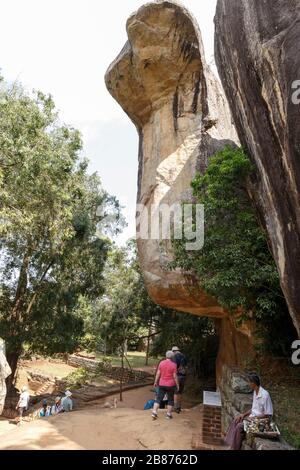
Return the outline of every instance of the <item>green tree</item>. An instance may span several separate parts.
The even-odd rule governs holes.
[[[0,284],[0,321],[1,335],[6,340],[8,360],[14,373],[25,343],[28,350],[45,353],[73,351],[83,330],[82,320],[74,314],[80,296],[84,294],[88,298],[92,299],[99,296],[103,291],[102,273],[110,243],[107,237],[98,235],[99,224],[105,216],[105,208],[116,213],[117,222],[114,229],[118,231],[119,204],[103,190],[98,175],[88,176],[87,171],[87,161],[81,158],[82,142],[78,131],[60,123],[52,98],[39,92],[30,97],[19,85],[8,86],[2,80],[0,92]],[[104,208],[99,214],[99,206]]]
[[[234,314],[238,314],[239,321],[251,318],[255,319],[258,329],[274,352],[286,353],[294,333],[283,294],[281,290],[277,269],[269,248],[267,237],[259,222],[257,215],[247,191],[248,180],[253,173],[253,167],[242,149],[226,148],[211,158],[205,175],[198,174],[192,182],[193,194],[196,202],[205,205],[205,243],[201,251],[186,252],[184,241],[173,241],[175,260],[171,267],[179,267],[196,275],[202,289],[217,299],[221,305]]]

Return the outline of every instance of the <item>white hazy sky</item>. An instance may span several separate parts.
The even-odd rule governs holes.
[[[124,207],[124,214],[129,224],[117,243],[123,243],[135,233],[135,207],[137,187],[137,154],[138,142],[135,128],[119,106],[107,92],[104,82],[104,76],[106,69],[122,48],[127,38],[125,27],[128,16],[147,1],[141,0],[0,0],[0,68],[4,77],[8,80],[20,80],[27,89],[38,89],[53,96],[63,121],[80,129],[84,140],[84,153],[90,160],[90,170],[99,172],[105,189],[110,193],[116,195]],[[217,0],[182,0],[200,23],[207,60],[209,64],[213,59],[214,26],[213,21]]]

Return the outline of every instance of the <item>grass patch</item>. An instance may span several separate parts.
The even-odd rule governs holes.
[[[129,352],[127,356],[127,359],[130,364],[132,368],[140,368],[145,367],[146,356],[145,353],[137,352]],[[99,353],[95,353],[96,358],[99,360],[108,359],[113,366],[121,366],[122,360],[121,362],[121,357],[117,356],[103,356],[103,355]],[[161,358],[149,358],[149,360],[148,365],[153,367],[157,366]],[[126,360],[124,362],[124,366],[128,368],[128,364]]]

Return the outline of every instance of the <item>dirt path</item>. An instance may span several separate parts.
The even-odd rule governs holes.
[[[81,449],[92,450],[143,450],[147,449],[156,450],[187,450],[191,449],[193,437],[201,433],[202,417],[202,411],[201,406],[190,410],[186,409],[179,415],[175,414],[172,421],[166,420],[164,410],[161,410],[159,419],[153,423],[151,416],[151,411],[143,411],[144,404],[148,399],[152,398],[151,387],[129,391],[124,393],[124,403],[118,403],[118,409],[102,409],[103,401],[97,402],[81,411],[61,415],[47,419],[41,419],[31,423],[24,424],[19,429],[5,421],[0,421],[0,449],[21,450],[19,449],[54,450],[66,449],[71,450]]]

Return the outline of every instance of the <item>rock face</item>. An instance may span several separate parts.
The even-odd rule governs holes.
[[[5,346],[4,342],[0,337],[0,416],[1,416],[4,406],[6,395],[6,383],[5,381],[7,377],[11,374],[11,371],[9,366],[6,360],[5,353]]]
[[[161,0],[144,5],[127,20],[128,41],[119,55],[108,69],[106,76],[107,88],[136,126],[140,139],[139,154],[138,204],[142,204],[150,215],[151,207],[166,205],[171,206],[191,199],[190,183],[197,170],[203,171],[207,168],[208,158],[227,144],[234,144],[238,140],[232,122],[230,113],[219,83],[213,75],[205,61],[200,31],[195,20],[183,6],[177,2]],[[197,288],[193,288],[193,279],[189,279],[180,272],[171,272],[166,268],[171,256],[171,247],[168,241],[145,239],[138,239],[138,246],[140,259],[149,293],[154,300],[161,305],[196,314],[223,318],[227,314],[215,301]],[[142,229],[138,220],[138,230]]]
[[[256,176],[251,183],[250,192],[260,214],[262,222],[266,228],[275,260],[279,270],[282,286],[294,324],[300,337],[300,291],[299,287],[300,273],[300,160],[299,91],[300,82],[295,83],[300,77],[300,58],[297,45],[300,39],[300,4],[298,0],[239,0],[218,0],[217,11],[215,20],[216,28],[215,44],[218,69],[232,112],[240,140],[257,168]]]

